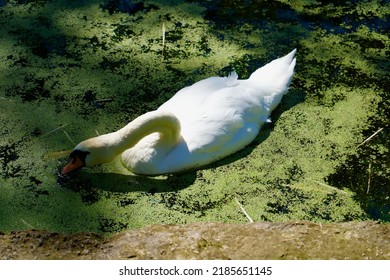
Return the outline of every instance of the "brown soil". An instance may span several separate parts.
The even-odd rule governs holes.
[[[390,259],[390,225],[371,222],[354,222],[335,224],[317,224],[310,222],[295,222],[279,223],[262,222],[243,225],[215,223],[198,223],[186,225],[154,225],[138,230],[132,230],[116,234],[107,238],[94,233],[81,233],[68,235],[35,230],[14,232],[0,235],[0,251],[1,259]]]

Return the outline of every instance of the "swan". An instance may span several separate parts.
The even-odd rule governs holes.
[[[157,110],[146,113],[136,118],[118,131],[98,136],[79,143],[70,154],[70,162],[61,170],[63,175],[73,170],[86,166],[91,166],[111,161],[120,154],[123,165],[135,174],[154,175],[173,173],[196,169],[234,153],[243,148],[254,140],[261,128],[287,91],[292,78],[296,61],[295,56],[296,48],[285,56],[274,60],[252,73],[249,79],[244,80],[238,79],[238,75],[234,71],[227,77],[212,77],[202,80],[180,90],[169,100],[160,106]]]

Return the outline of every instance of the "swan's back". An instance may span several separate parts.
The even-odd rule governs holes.
[[[180,121],[182,139],[156,168],[154,160],[145,163],[145,171],[149,164],[153,163],[154,173],[171,173],[195,168],[215,161],[231,154],[243,148],[254,140],[263,124],[267,121],[272,110],[277,106],[288,89],[293,74],[295,63],[295,49],[287,55],[271,62],[255,71],[248,80],[239,80],[237,74],[233,73],[228,77],[212,77],[198,82],[177,92],[173,97],[161,106],[158,110],[172,112]],[[138,145],[148,145],[149,141],[143,141]],[[144,151],[149,150],[144,147],[139,148]]]
[[[176,115],[181,122],[183,143],[174,149],[164,162],[165,169],[169,172],[181,165],[185,169],[192,168],[206,164],[231,154],[243,148],[254,140],[263,124],[267,121],[271,112],[280,102],[283,96],[288,90],[294,71],[296,50],[281,58],[277,59],[258,69],[246,80],[239,80],[237,74],[233,73],[228,77],[212,77],[198,82],[181,90],[158,109],[169,111]]]

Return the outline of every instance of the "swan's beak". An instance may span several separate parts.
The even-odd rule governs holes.
[[[80,158],[76,156],[76,157],[71,160],[63,169],[61,173],[61,175],[64,175],[71,171],[82,167],[86,165],[85,164]]]

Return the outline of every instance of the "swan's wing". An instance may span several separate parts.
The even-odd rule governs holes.
[[[237,79],[238,75],[233,71],[230,76],[226,77],[211,77],[200,81],[190,86],[184,88],[179,91],[169,100],[160,106],[159,110],[165,110],[174,113],[180,120],[184,120],[188,118],[195,117],[199,108],[201,108],[208,103],[208,99],[215,93],[224,88],[234,87],[239,84]]]
[[[249,87],[241,80],[237,80],[237,74],[233,73],[231,76],[223,78],[214,77],[203,80],[179,91],[175,96],[161,106],[158,110],[166,110],[171,112],[177,116],[181,123],[181,133],[186,146],[192,156],[198,156],[202,154],[208,154],[210,158],[223,157],[243,148],[255,138],[261,125],[266,122],[269,115],[269,109],[264,95],[258,90]]]
[[[187,115],[183,120],[182,125],[182,135],[191,151],[203,150],[206,153],[218,153],[218,151],[225,150],[229,154],[242,148],[251,142],[257,134],[261,125],[268,119],[268,109],[264,106],[264,102],[251,90],[240,86],[224,88],[213,93],[201,107]]]
[[[181,166],[182,170],[190,169],[205,165],[230,155],[243,148],[251,142],[252,142],[258,133],[260,127],[258,123],[245,123],[242,127],[234,130],[234,134],[224,135],[204,135],[197,138],[191,138],[191,140],[187,142],[183,140],[167,155],[160,168],[165,172],[171,172],[177,169],[177,166]],[[196,141],[193,139],[199,139]]]

